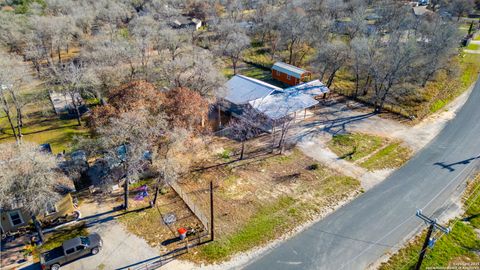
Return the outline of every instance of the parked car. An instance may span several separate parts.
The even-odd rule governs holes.
[[[67,263],[75,260],[89,254],[95,255],[99,252],[103,244],[101,237],[97,233],[93,233],[88,236],[84,237],[76,237],[72,239],[67,240],[63,242],[62,246],[58,247],[46,252],[41,254],[40,258],[40,262],[43,270],[59,270],[61,266]]]

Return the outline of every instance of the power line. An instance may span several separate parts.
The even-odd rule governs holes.
[[[480,197],[480,191],[471,202],[466,206],[465,210],[468,211],[473,203]],[[470,200],[475,193],[480,190],[480,185],[478,185],[474,190],[470,196],[466,199],[466,201]],[[461,220],[457,217],[456,219],[455,217],[453,224],[449,227],[453,229],[457,222]],[[400,270],[404,269],[404,268],[409,266],[409,264],[416,258],[409,260]],[[436,237],[436,236],[432,237],[435,238],[438,240],[446,234],[445,232],[442,232],[440,236]],[[428,246],[421,249],[419,253],[419,254],[428,248]]]
[[[410,220],[413,216],[414,215],[410,216],[387,233],[378,240],[374,242],[364,249],[356,256],[345,263],[339,269],[343,269],[348,265],[359,257],[370,249],[372,248],[372,246],[378,243],[384,239]],[[429,201],[427,202],[423,208],[425,208],[429,205],[442,193],[465,171],[474,163],[470,163],[470,164],[463,168],[457,176],[456,176],[443,188]],[[463,182],[458,185],[463,184]]]
[[[436,229],[448,234],[450,231],[450,229],[442,226],[437,223],[437,219],[432,219],[429,217],[425,216],[422,212],[422,210],[417,210],[416,215],[419,218],[423,220],[427,224],[429,224],[429,226],[425,240],[416,265],[414,270],[420,270],[426,251],[428,247],[433,247],[433,246],[435,242],[435,238],[431,238],[432,233]]]

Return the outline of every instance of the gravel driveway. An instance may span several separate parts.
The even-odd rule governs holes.
[[[100,253],[94,256],[85,257],[75,261],[62,267],[62,270],[79,270],[108,269],[127,269],[138,263],[144,262],[150,259],[155,259],[160,253],[155,249],[150,247],[144,240],[136,236],[125,231],[114,219],[105,223],[97,224],[90,228],[89,229],[90,232],[96,232],[100,234],[104,242],[104,246]]]

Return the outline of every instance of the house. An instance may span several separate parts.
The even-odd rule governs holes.
[[[292,86],[297,85],[303,82],[309,81],[311,78],[311,72],[305,70],[282,62],[276,62],[272,67],[272,77],[275,79],[285,83]]]
[[[286,92],[278,93],[266,96],[266,97],[251,101],[249,103],[256,111],[264,116],[268,121],[263,125],[271,129],[284,122],[297,117],[297,113],[303,112],[305,116],[307,109],[312,107],[318,104],[318,101],[314,99],[311,95],[303,93],[299,91],[292,91]]]
[[[416,17],[420,17],[433,14],[434,12],[430,11],[432,10],[427,9],[427,7],[426,5],[422,5],[420,6],[416,6],[412,7],[412,11],[413,13]]]
[[[202,22],[201,20],[196,18],[179,17],[175,19],[169,24],[174,28],[176,29],[191,28],[197,30],[199,30],[202,26]]]
[[[70,193],[74,191],[74,187],[73,182],[66,178],[58,181],[58,192],[61,196],[61,199],[57,201],[54,205],[47,206],[44,213],[43,213],[36,217],[40,220],[53,220],[66,215],[71,214],[74,210],[73,200]],[[19,206],[11,209],[1,208],[0,211],[0,231],[3,233],[17,230],[21,227],[29,225],[31,221],[31,215],[21,207],[21,203]]]
[[[297,86],[290,87],[285,89],[284,91],[287,92],[298,92],[306,94],[315,99],[324,98],[325,98],[328,93],[330,92],[329,88],[325,85],[319,80],[318,79],[312,81],[297,85]]]
[[[226,84],[227,93],[221,100],[218,105],[220,110],[228,113],[237,118],[248,117],[247,111],[253,110],[263,117],[258,117],[256,126],[265,131],[269,132],[277,125],[282,124],[285,120],[295,118],[297,114],[303,112],[305,114],[307,109],[319,104],[315,97],[322,96],[330,91],[318,80],[316,80],[285,89],[285,90],[267,83],[255,79],[240,75],[235,75]]]
[[[234,75],[226,84],[226,95],[222,99],[219,105],[222,110],[230,113],[235,116],[241,115],[244,109],[249,106],[249,102],[253,100],[259,99],[268,96],[274,92],[284,91],[280,88],[275,86],[259,80],[241,75]]]

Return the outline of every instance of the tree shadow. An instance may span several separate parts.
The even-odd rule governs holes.
[[[480,214],[475,214],[470,216],[469,216],[462,219],[462,221],[464,221],[468,222],[475,218],[480,217]]]
[[[86,225],[87,227],[91,227],[96,224],[100,224],[108,222],[113,220],[117,217],[118,217],[131,213],[137,213],[145,210],[151,208],[148,206],[144,207],[125,211],[120,208],[121,209],[114,209],[101,213],[86,217],[79,219],[79,221],[86,221]],[[107,217],[98,219],[95,218],[101,217],[106,215],[108,215]],[[117,214],[112,213],[117,213],[115,212],[121,212]],[[88,221],[92,219],[94,220],[90,221]],[[109,215],[110,214],[112,214],[114,215]]]
[[[480,154],[479,156],[473,157],[469,159],[466,159],[461,161],[448,164],[445,164],[445,162],[436,162],[432,164],[435,165],[439,166],[443,169],[446,169],[450,171],[451,172],[455,171],[455,168],[453,168],[454,166],[459,165],[466,165],[475,160],[480,158]]]
[[[374,112],[367,113],[353,116],[343,117],[339,117],[332,119],[321,120],[310,122],[301,126],[302,128],[311,129],[306,132],[299,135],[298,138],[300,139],[309,135],[323,131],[332,135],[344,134],[347,133],[347,126],[350,124],[369,118],[378,114]],[[317,128],[323,125],[323,128]],[[333,112],[335,113],[339,111]]]

